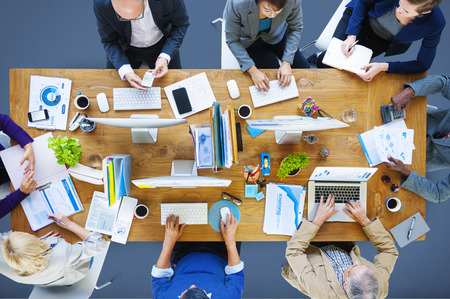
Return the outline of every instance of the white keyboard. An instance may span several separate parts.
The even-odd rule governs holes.
[[[161,203],[161,224],[165,226],[167,217],[172,214],[180,217],[179,223],[194,224],[208,224],[208,203]]]
[[[283,88],[279,86],[278,80],[274,80],[270,81],[270,88],[268,92],[261,91],[261,92],[257,90],[255,86],[250,86],[249,88],[253,103],[253,106],[256,108],[267,105],[297,97],[299,96],[298,90],[294,76],[291,76],[291,81],[290,85]]]
[[[114,110],[136,110],[157,109],[161,109],[161,91],[160,87],[152,87],[147,89],[147,91],[140,90],[133,88],[113,88],[113,98]]]

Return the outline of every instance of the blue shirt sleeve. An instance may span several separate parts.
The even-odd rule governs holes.
[[[225,280],[225,287],[227,291],[228,298],[233,299],[237,299],[242,297],[242,295],[244,288],[244,271],[242,270],[234,274],[226,275]]]
[[[163,277],[159,278],[152,276],[152,281],[151,283],[153,298],[157,299],[160,298],[165,298],[165,291],[170,287],[171,283],[170,278],[168,277]]]

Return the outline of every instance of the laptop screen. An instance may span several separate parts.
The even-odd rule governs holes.
[[[316,181],[329,181],[352,182],[364,182],[368,181],[373,174],[377,171],[377,168],[363,167],[316,167],[309,180]]]

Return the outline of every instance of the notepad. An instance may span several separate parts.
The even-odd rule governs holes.
[[[419,212],[417,213],[396,226],[390,230],[390,231],[396,240],[399,246],[403,247],[407,245],[424,234],[431,230]],[[410,238],[407,238],[409,230],[410,229],[413,217],[415,217],[415,221]]]
[[[323,63],[330,66],[341,70],[345,70],[353,73],[360,74],[364,74],[366,71],[360,68],[368,64],[369,64],[372,57],[373,51],[370,49],[361,45],[355,45],[352,55],[346,56],[342,53],[341,46],[343,41],[336,38],[332,38],[325,55],[323,59]]]

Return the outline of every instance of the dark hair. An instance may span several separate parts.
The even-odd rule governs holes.
[[[442,0],[406,0],[411,4],[415,5],[419,5],[419,6],[416,10],[417,14],[418,12],[421,17],[423,13],[424,12],[430,11],[435,7],[436,7],[441,4]]]
[[[204,290],[203,290],[196,287],[191,289],[190,289],[184,294],[183,299],[209,299]]]
[[[258,4],[264,1],[268,2],[269,4],[278,10],[279,10],[283,9],[286,5],[288,1],[289,0],[255,0],[256,4]]]

